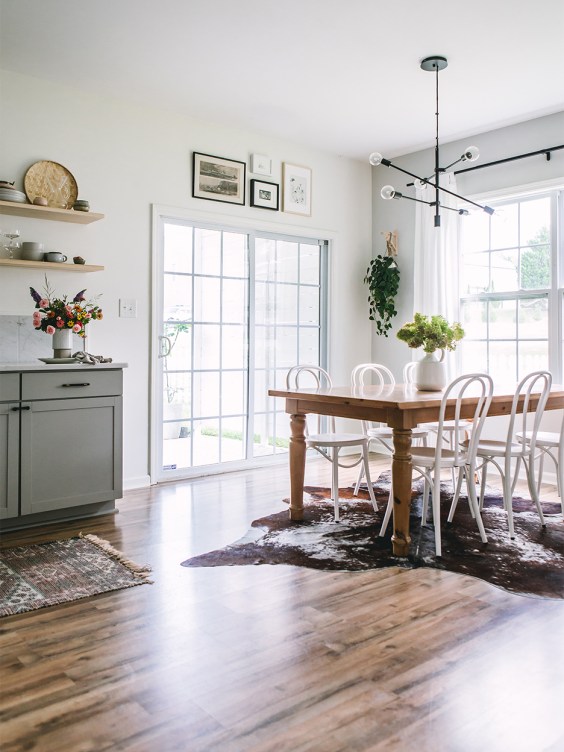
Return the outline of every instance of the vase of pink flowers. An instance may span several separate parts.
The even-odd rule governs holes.
[[[55,359],[70,358],[72,351],[72,343],[73,329],[58,329],[53,333],[52,338],[53,354]]]
[[[30,294],[35,303],[32,322],[35,329],[43,331],[52,337],[52,343],[55,359],[70,358],[72,351],[72,335],[75,334],[82,338],[86,337],[86,327],[91,321],[103,319],[103,311],[95,301],[87,301],[84,295],[85,289],[81,290],[71,299],[65,295],[58,297],[50,287],[46,277],[44,295],[37,292],[34,288],[30,287]]]

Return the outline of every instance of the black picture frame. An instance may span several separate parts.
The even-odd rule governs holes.
[[[279,184],[268,182],[256,179],[251,179],[250,184],[250,206],[277,211],[279,210]]]
[[[193,152],[193,159],[192,166],[193,170],[192,197],[241,205],[245,205],[246,167],[245,162],[197,152]]]

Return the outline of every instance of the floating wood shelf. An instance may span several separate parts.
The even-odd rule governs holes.
[[[34,205],[8,201],[0,201],[0,214],[12,215],[79,224],[89,224],[104,218],[104,214],[89,212],[83,212],[79,211]]]
[[[104,266],[82,264],[33,261],[18,259],[0,259],[0,266],[23,267],[30,269],[52,270],[74,272],[83,273],[100,271],[104,271]]]

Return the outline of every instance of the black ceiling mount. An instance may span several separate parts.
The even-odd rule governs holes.
[[[436,55],[427,57],[421,60],[420,66],[422,70],[433,72],[434,71],[439,71],[444,69],[448,66],[448,62],[446,57]]]

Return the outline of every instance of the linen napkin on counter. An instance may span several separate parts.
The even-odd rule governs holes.
[[[93,355],[89,353],[81,351],[78,351],[71,356],[79,362],[86,364],[111,363],[113,358],[107,358],[103,356],[97,355]]]

